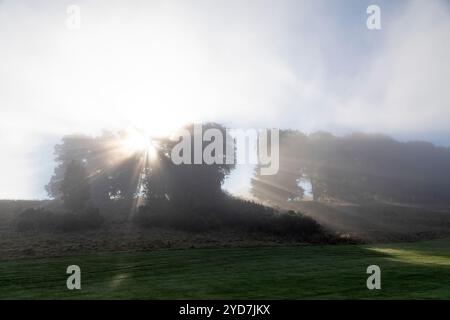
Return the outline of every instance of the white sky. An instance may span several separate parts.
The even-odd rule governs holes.
[[[0,1],[0,151],[0,198],[41,198],[45,196],[43,188],[52,173],[52,146],[65,134],[77,132],[94,133],[103,128],[139,127],[153,134],[165,133],[188,121],[218,121],[233,127],[269,127],[292,128],[308,131],[323,129],[339,133],[355,130],[386,133],[401,138],[426,139],[450,145],[450,91],[447,86],[450,68],[450,10],[448,1],[294,1],[231,1],[227,0],[205,1],[24,1]],[[381,6],[382,30],[370,32],[366,27],[366,8],[370,3]],[[81,10],[81,29],[72,31],[66,27],[67,5],[78,4]]]

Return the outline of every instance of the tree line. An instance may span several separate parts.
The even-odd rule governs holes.
[[[150,155],[148,149],[125,150],[128,138],[126,132],[113,133],[104,131],[100,136],[95,137],[84,135],[70,135],[63,138],[62,143],[55,146],[54,153],[57,165],[46,189],[50,197],[61,200],[69,210],[79,210],[88,206],[103,207],[112,203],[124,205],[130,207],[135,206],[138,199],[144,204],[168,202],[184,208],[213,202],[223,195],[221,187],[226,177],[234,167],[234,164],[191,165],[187,164],[174,164],[170,158],[170,152],[180,139],[166,138],[160,138],[154,141],[154,154]],[[220,130],[225,134],[225,128],[221,125],[213,123],[203,124],[203,128],[214,128]],[[192,147],[196,138],[193,130],[193,124],[184,128],[192,132],[191,139]],[[203,147],[207,147],[205,141]]]
[[[450,148],[438,147],[426,142],[400,142],[386,136],[360,133],[339,137],[326,132],[317,132],[309,135],[293,130],[282,130],[280,134],[280,169],[276,175],[260,175],[257,167],[251,185],[251,193],[257,200],[270,204],[280,205],[287,202],[304,200],[305,190],[303,185],[308,184],[314,201],[342,201],[355,202],[388,201],[418,203],[450,203]],[[217,164],[175,165],[170,158],[170,151],[179,140],[171,138],[159,138],[155,144],[156,154],[150,159],[147,150],[134,150],[126,154],[121,149],[128,136],[125,132],[114,133],[105,132],[99,136],[71,135],[63,137],[62,143],[55,146],[55,158],[57,165],[49,183],[46,187],[48,194],[53,198],[62,200],[69,210],[78,210],[90,205],[100,207],[113,203],[120,203],[132,208],[140,198],[142,204],[168,203],[184,208],[213,204],[223,197],[222,184],[234,168],[234,164]],[[225,126],[214,123],[207,123],[203,127],[216,128],[225,133]],[[192,124],[187,130],[193,130]],[[193,133],[192,144],[195,137]]]
[[[261,176],[256,169],[252,184],[252,193],[256,198],[265,202],[279,205],[287,202],[303,200],[305,191],[302,182],[306,181],[310,188],[314,201],[344,201],[356,203],[364,203],[378,201],[416,203],[425,203],[446,204],[450,203],[450,148],[436,146],[424,141],[400,142],[383,135],[356,133],[339,137],[326,132],[317,132],[309,135],[293,130],[285,130],[280,133],[280,171],[274,176]]]

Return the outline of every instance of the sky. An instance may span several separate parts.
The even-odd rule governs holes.
[[[76,133],[97,134],[103,129],[117,130],[132,127],[156,135],[169,133],[177,127],[191,121],[217,121],[233,128],[290,128],[310,132],[323,129],[340,135],[356,131],[383,133],[402,140],[428,140],[441,145],[450,146],[450,91],[447,86],[450,68],[450,2],[443,0],[416,1],[312,0],[259,0],[101,1],[42,1],[2,0],[0,4],[0,167],[0,198],[19,199],[46,198],[44,187],[53,172],[53,146],[66,134]],[[381,30],[368,30],[366,8],[373,3],[381,8]],[[69,27],[71,13],[66,11],[73,4],[80,9],[80,28]],[[234,176],[236,186],[249,177],[242,171]]]

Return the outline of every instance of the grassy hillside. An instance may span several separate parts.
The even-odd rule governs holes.
[[[252,299],[267,298],[279,299],[328,298],[450,298],[450,240],[446,239],[425,242],[362,246],[353,245],[331,246],[298,246],[284,247],[160,250],[137,253],[122,253],[53,258],[5,260],[0,263],[0,298],[63,298],[119,298],[159,299],[166,298],[195,298],[199,299],[218,298]],[[82,268],[82,291],[70,291],[66,289],[66,266],[76,264]],[[382,270],[382,289],[378,291],[366,290],[366,267],[372,264],[378,264]]]

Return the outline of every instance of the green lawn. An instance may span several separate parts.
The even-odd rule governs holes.
[[[74,298],[101,299],[109,298],[120,299],[270,299],[339,298],[450,298],[450,239],[415,243],[365,246],[348,245],[332,246],[309,246],[287,247],[163,250],[140,253],[120,253],[58,258],[26,259],[0,261],[0,299],[14,298],[39,299],[55,298],[60,299]],[[66,267],[72,264],[80,265],[82,272],[82,288],[79,292],[66,290]],[[382,270],[382,290],[370,291],[366,288],[366,267],[372,264],[378,264]]]

